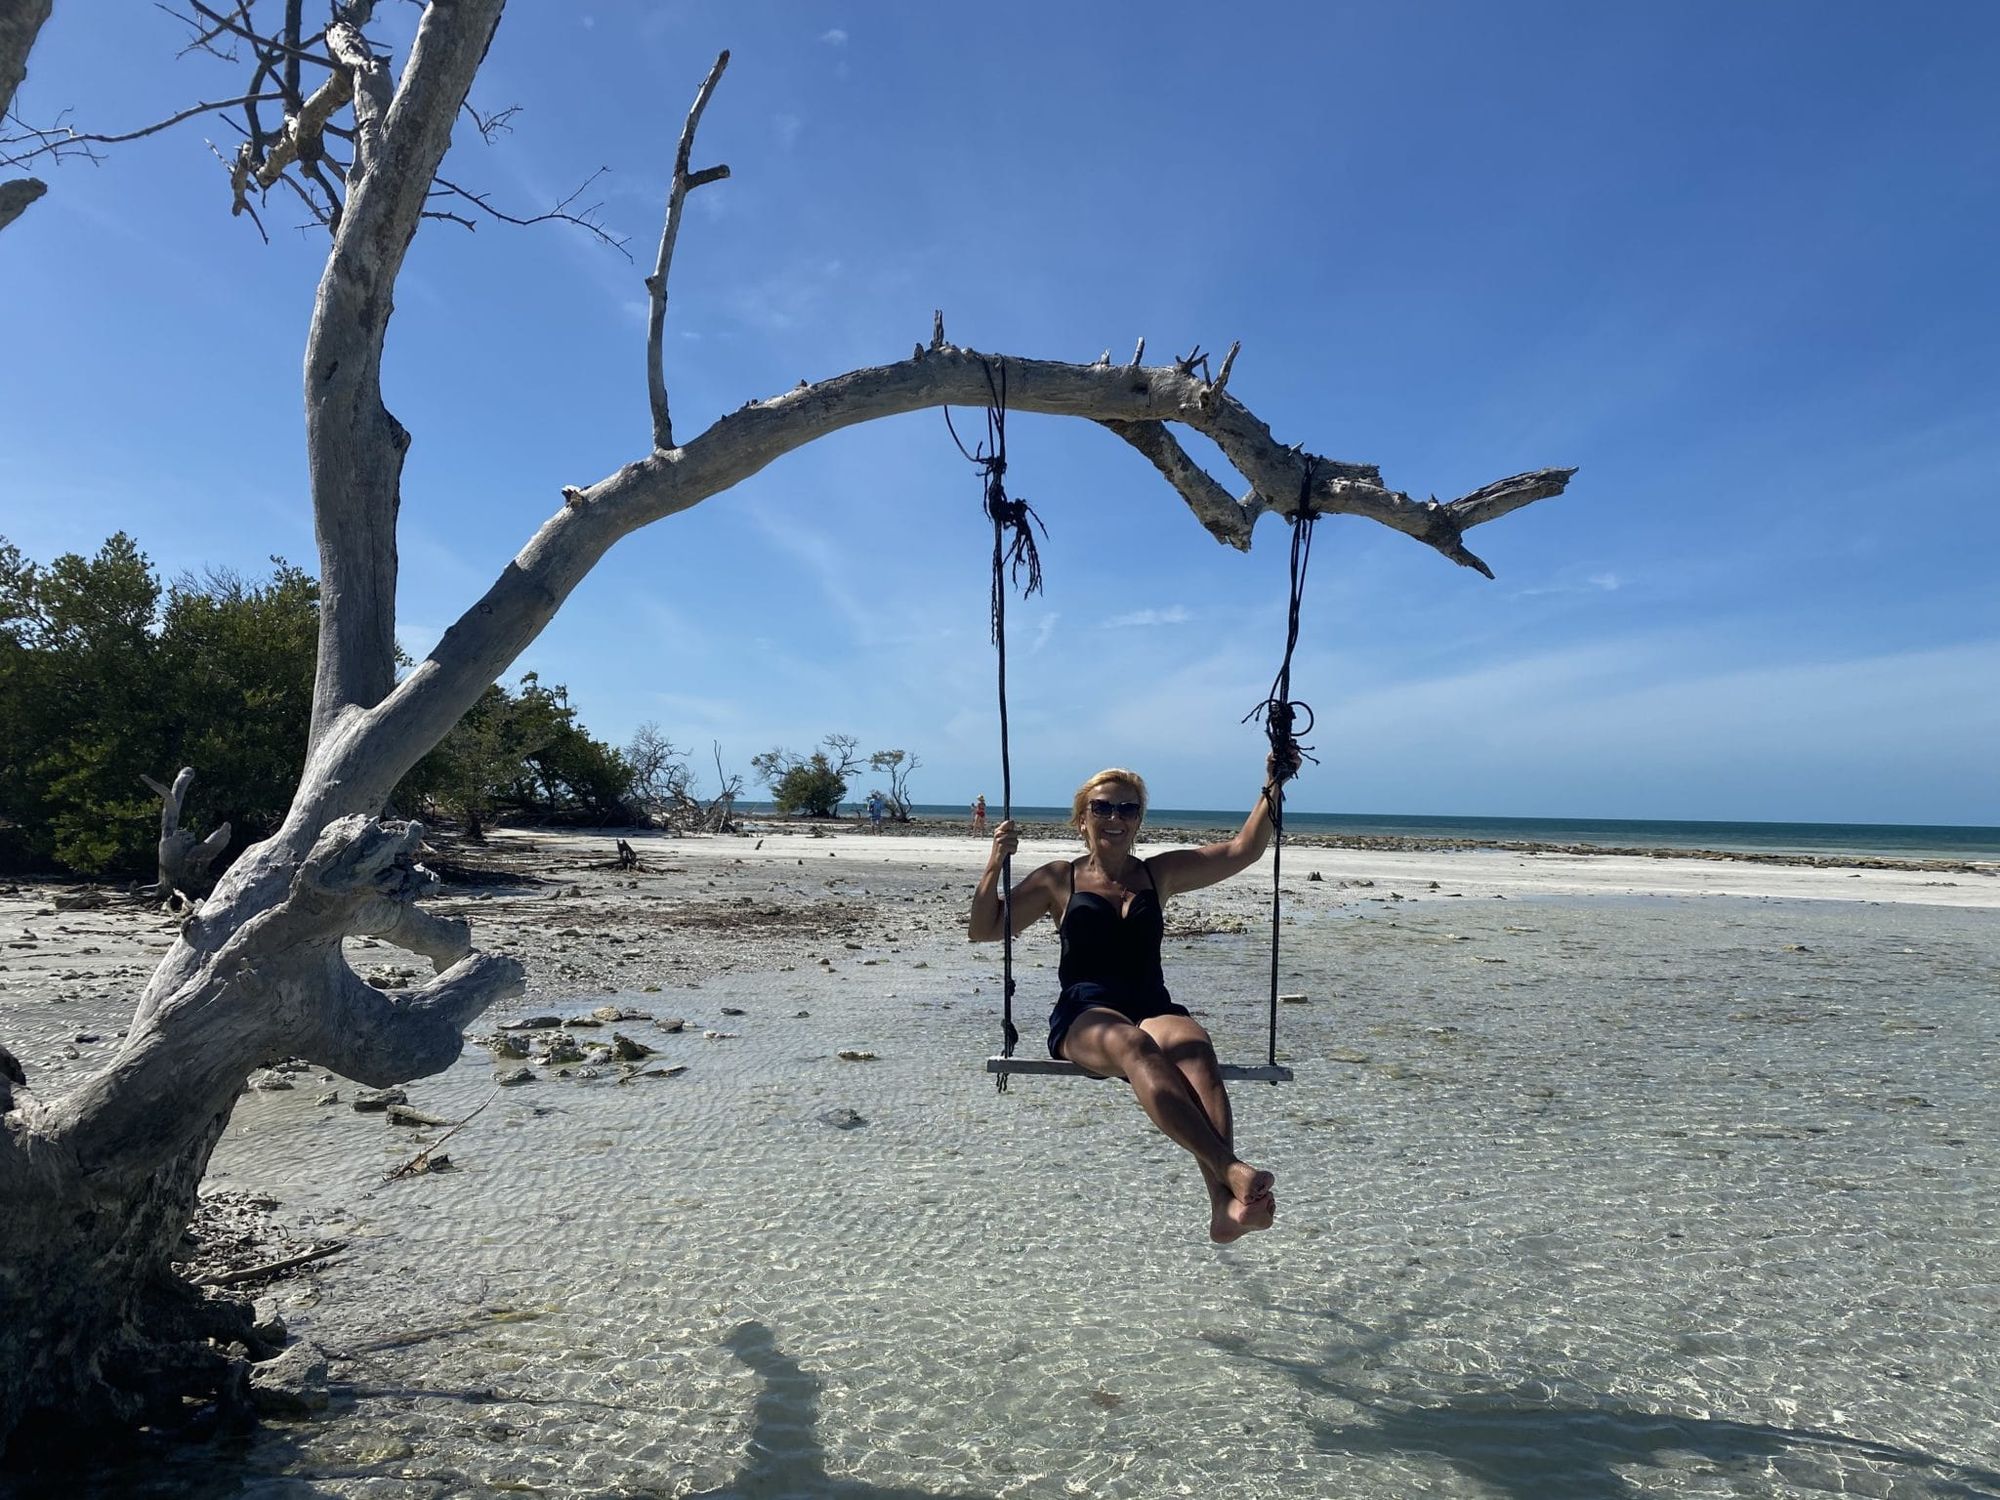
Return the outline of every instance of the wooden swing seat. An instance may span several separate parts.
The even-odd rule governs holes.
[[[1074,1077],[1089,1077],[1078,1065],[1064,1060],[1000,1056],[991,1056],[986,1061],[986,1072],[997,1075],[1024,1075]],[[1218,1068],[1224,1081],[1249,1081],[1275,1084],[1294,1081],[1293,1070],[1283,1065],[1249,1065],[1224,1063]]]

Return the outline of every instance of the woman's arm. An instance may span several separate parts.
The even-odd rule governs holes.
[[[1018,850],[1018,835],[1014,823],[1007,819],[995,829],[987,865],[976,888],[968,921],[968,940],[975,942],[997,941],[1002,937],[1003,919],[999,891],[1003,862]],[[1052,911],[1056,886],[1054,875],[1057,863],[1042,866],[1014,886],[1011,896],[1012,931],[1017,935]]]
[[[1231,839],[1190,850],[1171,850],[1152,857],[1148,863],[1163,900],[1170,895],[1198,889],[1218,883],[1254,865],[1260,858],[1272,840],[1271,804],[1280,780],[1280,764],[1276,751],[1267,756],[1265,784],[1239,832]],[[1297,772],[1296,755],[1285,775]]]

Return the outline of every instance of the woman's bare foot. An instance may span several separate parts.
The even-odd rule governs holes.
[[[1254,1205],[1246,1205],[1233,1199],[1220,1198],[1212,1209],[1210,1232],[1211,1240],[1219,1244],[1231,1243],[1246,1233],[1270,1228],[1274,1221],[1276,1204],[1274,1196],[1267,1194]]]
[[[1275,1217],[1274,1177],[1272,1173],[1255,1169],[1239,1162],[1232,1165],[1212,1193],[1211,1238],[1215,1243],[1230,1243],[1245,1233],[1270,1228]]]

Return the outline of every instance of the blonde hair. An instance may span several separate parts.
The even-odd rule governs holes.
[[[1100,771],[1084,782],[1074,794],[1072,805],[1072,823],[1080,827],[1091,792],[1103,784],[1116,781],[1127,783],[1136,789],[1141,806],[1141,817],[1149,803],[1145,780],[1135,772],[1128,769],[1112,767]]]

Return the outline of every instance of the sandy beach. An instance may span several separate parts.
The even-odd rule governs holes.
[[[1236,1093],[1243,1155],[1279,1173],[1278,1228],[1223,1249],[1206,1242],[1199,1180],[1114,1084],[1024,1078],[1002,1096],[981,1070],[998,1037],[998,949],[963,942],[963,912],[986,846],[945,828],[889,837],[768,824],[739,837],[634,836],[643,868],[614,870],[610,835],[501,834],[495,859],[539,881],[451,886],[435,905],[473,918],[480,943],[525,959],[530,993],[474,1028],[543,1049],[556,1029],[500,1030],[535,1015],[613,1022],[565,1027],[581,1062],[500,1059],[478,1038],[448,1073],[407,1086],[411,1106],[450,1121],[488,1107],[445,1146],[451,1170],[383,1180],[442,1133],[354,1111],[350,1083],[301,1071],[289,1090],[246,1092],[214,1161],[213,1190],[272,1204],[273,1243],[345,1247],[267,1288],[295,1333],[327,1351],[336,1398],[324,1416],[118,1477],[116,1493],[294,1495],[906,1496],[2000,1494],[1991,1392],[2000,1381],[2000,1132],[1991,1092],[2000,1070],[2000,874],[1989,868],[1855,867],[1506,850],[1287,848],[1280,1046],[1298,1082]],[[143,908],[31,883],[0,892],[0,1035],[50,1094],[106,1057],[171,926]],[[1229,1056],[1261,1060],[1269,957],[1269,866],[1169,907],[1168,978]],[[1056,955],[1047,929],[1019,944],[1021,1045],[1038,1056]],[[364,942],[355,965],[393,987],[420,965]],[[1072,851],[1066,840],[1030,837],[1020,864]],[[650,1054],[629,1064],[603,1054],[615,1032]],[[498,1090],[496,1072],[521,1065],[535,1079]]]

